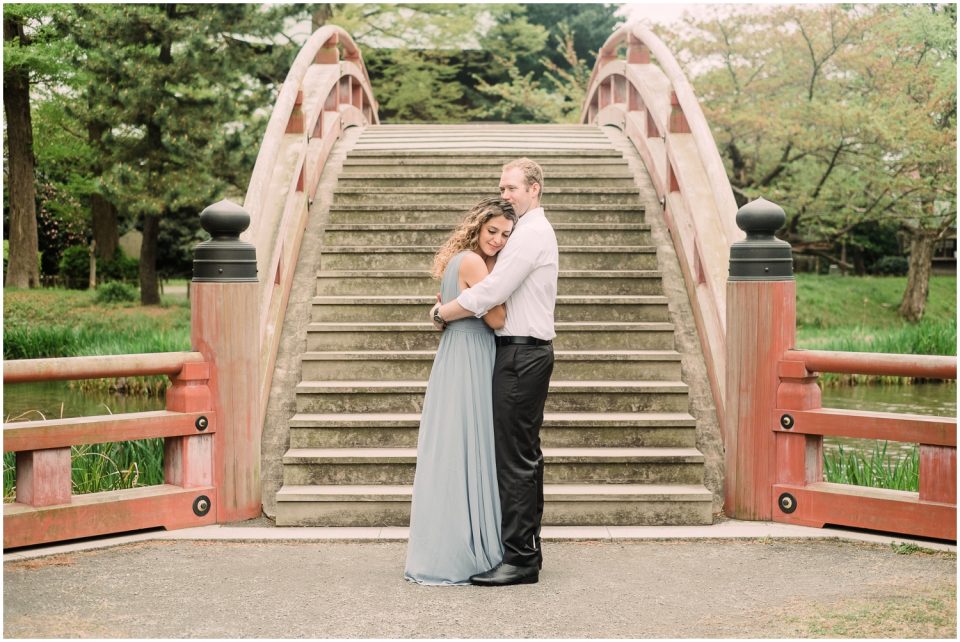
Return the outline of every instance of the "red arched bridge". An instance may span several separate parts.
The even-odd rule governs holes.
[[[314,32],[294,63],[277,99],[242,207],[221,201],[200,217],[213,238],[197,248],[191,296],[192,352],[4,362],[4,383],[158,374],[171,377],[163,411],[4,424],[4,452],[16,452],[16,501],[4,506],[4,548],[155,527],[177,528],[245,520],[266,512],[281,525],[405,525],[408,518],[419,407],[438,336],[424,320],[436,287],[427,274],[431,256],[462,211],[495,190],[502,162],[529,155],[546,168],[544,201],[561,245],[557,359],[543,430],[548,524],[710,524],[718,509],[735,518],[821,526],[829,524],[954,540],[956,536],[956,419],[822,408],[818,374],[832,372],[956,379],[956,358],[796,350],[796,294],[789,246],[772,235],[784,221],[781,208],[761,199],[737,210],[719,153],[692,89],[670,51],[643,27],[622,28],[603,44],[578,125],[382,125],[360,50],[346,32],[332,25]],[[823,482],[823,437],[852,437],[917,443],[920,451],[919,492],[874,489]],[[71,446],[159,437],[164,439],[164,484],[80,496],[71,492]],[[679,339],[685,326],[699,342]]]

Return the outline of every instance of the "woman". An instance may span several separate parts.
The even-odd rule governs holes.
[[[410,531],[405,572],[406,579],[423,584],[469,584],[469,577],[489,570],[500,562],[503,554],[500,533],[501,516],[497,483],[492,418],[492,374],[496,350],[492,328],[502,328],[506,314],[502,305],[490,310],[482,319],[468,318],[450,323],[444,328],[427,386],[418,435],[417,464],[412,498]],[[488,275],[517,220],[510,203],[491,197],[474,206],[434,258],[433,275],[441,279],[441,299],[447,302]]]

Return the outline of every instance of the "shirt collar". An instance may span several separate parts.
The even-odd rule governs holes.
[[[545,216],[544,210],[542,206],[527,211],[523,216],[519,217],[517,225],[519,226],[528,220],[531,220],[535,218],[541,218]]]

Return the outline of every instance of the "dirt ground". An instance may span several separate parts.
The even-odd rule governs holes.
[[[547,543],[545,565],[539,584],[499,588],[417,586],[401,579],[406,547],[404,542],[273,542],[155,541],[4,563],[4,637],[183,638],[187,637],[366,638],[780,638],[811,637],[912,638],[956,638],[956,554],[833,540],[757,540],[592,541]]]

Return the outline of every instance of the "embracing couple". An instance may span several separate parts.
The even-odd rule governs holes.
[[[426,391],[420,423],[405,578],[423,584],[472,584],[486,586],[537,583],[542,562],[540,531],[543,509],[543,462],[539,434],[553,363],[554,314],[558,273],[558,248],[555,234],[540,205],[544,174],[538,164],[524,157],[504,165],[499,186],[501,198],[485,199],[472,208],[435,257],[433,274],[441,280],[440,302],[429,312],[436,328],[443,331]]]

